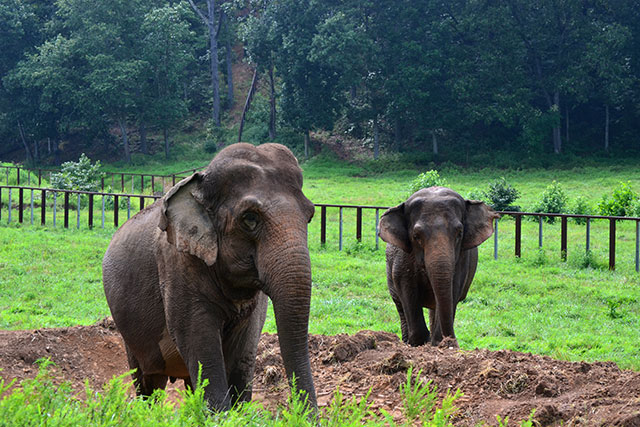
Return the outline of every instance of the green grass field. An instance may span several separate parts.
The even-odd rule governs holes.
[[[538,248],[538,222],[523,221],[522,259],[513,257],[514,221],[504,217],[499,224],[499,258],[494,260],[494,237],[480,246],[480,266],[467,300],[460,304],[456,321],[456,331],[462,348],[510,349],[548,355],[567,360],[613,360],[624,368],[640,369],[640,351],[636,345],[640,340],[640,276],[634,269],[635,223],[618,223],[616,272],[608,271],[608,222],[593,221],[591,233],[591,251],[587,257],[584,247],[585,226],[570,223],[568,257],[566,263],[560,260],[560,224],[544,224],[542,249]],[[0,328],[13,329],[66,326],[93,323],[109,313],[102,291],[100,268],[101,259],[113,232],[112,225],[88,231],[85,218],[79,230],[37,226],[6,224],[6,211],[0,225]],[[311,333],[322,334],[352,333],[362,329],[384,330],[399,333],[399,320],[386,288],[383,241],[376,250],[374,211],[365,211],[363,222],[363,240],[358,244],[355,239],[355,210],[343,211],[343,251],[338,250],[338,209],[329,208],[327,244],[321,248],[319,234],[319,208],[310,226],[309,239],[314,285],[310,326]],[[392,205],[406,198],[408,184],[417,173],[410,170],[369,175],[357,166],[340,164],[321,158],[305,164],[305,193],[314,202]],[[440,172],[451,187],[464,194],[474,188],[484,188],[494,177],[504,175],[522,194],[522,205],[532,204],[552,179],[558,179],[571,197],[584,194],[594,203],[621,181],[631,181],[634,188],[639,190],[640,184],[630,168],[592,168],[587,171],[506,171]],[[276,332],[275,323],[270,312],[265,331]],[[70,223],[75,226],[75,211]]]
[[[514,258],[514,221],[507,216],[498,223],[498,260],[494,259],[495,235],[480,246],[480,265],[467,299],[458,306],[456,332],[461,348],[509,349],[551,356],[558,359],[592,361],[613,360],[622,368],[640,370],[640,274],[635,271],[635,222],[618,222],[616,271],[608,271],[608,221],[592,221],[590,253],[585,253],[585,226],[570,222],[567,262],[560,258],[560,223],[543,225],[543,248],[538,247],[538,222],[522,221],[522,258]],[[93,323],[109,314],[101,283],[101,259],[113,233],[113,211],[107,209],[105,229],[101,228],[101,212],[94,212],[94,230],[87,229],[87,210],[81,210],[80,229],[76,229],[76,210],[70,212],[70,229],[63,229],[60,211],[54,229],[51,209],[47,211],[47,226],[40,226],[37,208],[34,225],[30,225],[30,212],[25,211],[25,225],[17,225],[17,214],[9,225],[6,209],[0,220],[0,329],[21,329],[68,326]],[[116,379],[101,392],[89,391],[85,399],[72,399],[70,387],[53,385],[45,369],[35,381],[28,381],[0,402],[0,417],[15,425],[91,419],[94,425],[110,425],[115,421],[131,425],[152,420],[163,425],[233,425],[250,422],[255,425],[360,425],[366,418],[368,424],[395,425],[390,419],[371,414],[361,400],[334,404],[320,420],[312,421],[295,399],[274,416],[253,402],[225,415],[208,415],[201,394],[185,394],[180,406],[166,401],[161,393],[152,405],[128,399],[123,379]],[[386,288],[384,242],[375,239],[376,211],[364,210],[362,242],[355,240],[355,209],[343,210],[343,244],[339,251],[339,209],[327,209],[327,244],[320,246],[320,208],[308,229],[314,287],[311,306],[310,333],[317,334],[354,333],[365,328],[399,333],[399,320]],[[525,209],[534,204],[551,180],[558,180],[570,199],[583,195],[593,206],[621,182],[628,182],[639,193],[640,181],[632,166],[589,167],[584,169],[517,171],[444,169],[440,174],[452,188],[464,195],[475,189],[486,189],[489,182],[503,175],[522,194],[518,203]],[[344,164],[322,157],[303,164],[306,195],[316,203],[356,204],[386,206],[395,205],[407,198],[409,183],[420,172],[413,169],[373,174],[362,166]],[[433,413],[417,406],[426,402],[420,388],[404,395],[404,413]],[[275,320],[270,309],[264,331],[276,332]],[[448,413],[456,402],[448,400],[433,415]],[[446,418],[422,420],[422,425],[447,425]],[[126,210],[120,210],[120,224],[127,218]],[[0,379],[0,395],[7,388]],[[137,200],[133,205],[132,214],[137,210]],[[4,204],[9,194],[1,194]],[[152,172],[142,167],[137,171]]]

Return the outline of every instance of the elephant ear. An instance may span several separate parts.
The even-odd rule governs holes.
[[[497,213],[483,202],[474,200],[466,200],[466,216],[463,240],[462,245],[463,250],[470,249],[479,245],[490,237],[494,231],[494,220],[500,217]]]
[[[202,178],[201,174],[197,173],[179,182],[163,197],[159,228],[165,232],[169,243],[175,245],[177,249],[195,256],[201,259],[209,266],[213,265],[217,257],[218,246],[217,238],[212,221],[203,203],[199,188]]]
[[[379,225],[378,233],[381,239],[399,248],[408,253],[412,251],[411,243],[409,238],[407,224],[404,210],[405,204],[403,203],[395,207],[388,209],[382,216]]]

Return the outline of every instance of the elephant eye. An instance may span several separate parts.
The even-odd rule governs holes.
[[[259,221],[258,215],[254,212],[247,212],[243,214],[242,219],[243,224],[244,224],[249,231],[254,231],[256,228],[258,224],[258,219]]]

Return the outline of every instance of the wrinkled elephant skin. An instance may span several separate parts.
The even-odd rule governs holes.
[[[379,236],[388,243],[386,253],[388,287],[400,317],[403,341],[413,346],[429,343],[437,346],[446,336],[450,345],[457,347],[453,326],[457,303],[465,299],[476,270],[478,258],[477,246],[490,237],[493,232],[493,221],[499,215],[482,202],[463,199],[458,193],[446,187],[430,187],[416,192],[403,203],[386,211],[380,221]],[[425,324],[423,307],[429,308],[429,329]]]
[[[106,296],[114,320],[123,337],[138,394],[148,396],[156,389],[165,387],[168,378],[182,378],[187,386],[195,385],[200,368],[202,379],[210,382],[205,388],[205,398],[213,409],[228,409],[236,400],[245,401],[251,398],[257,346],[266,315],[268,297],[273,303],[282,356],[289,380],[295,375],[298,389],[305,392],[314,407],[316,400],[308,353],[308,322],[311,291],[311,274],[307,240],[307,225],[314,213],[314,205],[302,194],[302,175],[296,159],[286,147],[276,144],[253,145],[241,143],[226,147],[213,159],[204,172],[197,173],[179,182],[161,199],[132,217],[115,234],[103,259],[103,279]]]

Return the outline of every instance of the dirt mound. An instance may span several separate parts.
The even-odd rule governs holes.
[[[584,363],[564,362],[545,357],[508,351],[493,352],[486,350],[460,351],[452,348],[430,347],[411,348],[402,343],[395,335],[383,332],[361,331],[355,335],[310,336],[311,361],[320,407],[329,404],[337,385],[346,399],[364,396],[370,388],[373,409],[384,409],[399,419],[401,415],[401,399],[397,387],[406,380],[406,372],[410,365],[421,371],[424,378],[433,380],[442,395],[448,390],[452,392],[459,388],[464,394],[457,402],[459,411],[455,419],[455,425],[495,424],[496,415],[508,416],[512,422],[527,418],[534,407],[539,425],[593,425],[640,426],[640,373],[620,370],[613,362]],[[84,380],[88,378],[93,388],[98,388],[112,377],[126,372],[128,368],[122,342],[111,321],[106,320],[92,326],[24,331],[0,331],[0,375],[6,379],[33,377],[38,372],[34,362],[41,357],[49,357],[56,365],[56,378],[69,381],[79,390],[84,389]],[[258,350],[254,396],[270,409],[286,401],[288,390],[276,335],[263,334]]]

